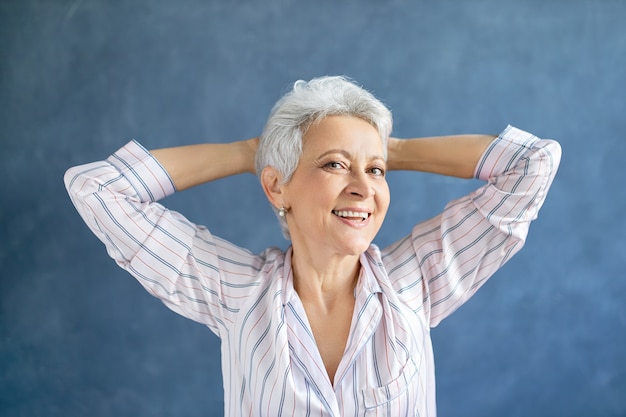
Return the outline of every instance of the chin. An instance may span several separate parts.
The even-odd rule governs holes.
[[[367,241],[363,240],[364,241],[354,241],[349,243],[344,246],[344,253],[349,256],[355,256],[360,255],[368,249],[371,244],[371,240]]]

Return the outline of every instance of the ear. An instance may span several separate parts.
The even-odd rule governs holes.
[[[285,204],[284,199],[285,198],[282,181],[282,177],[276,168],[271,166],[267,166],[262,170],[260,179],[262,187],[270,203],[277,208],[284,207]]]

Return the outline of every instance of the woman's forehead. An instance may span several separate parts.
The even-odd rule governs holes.
[[[342,150],[354,153],[364,150],[368,150],[368,153],[375,152],[383,153],[383,143],[379,135],[378,130],[365,120],[351,116],[330,116],[323,119],[319,122],[311,125],[303,135],[303,151],[320,152],[326,152],[333,149]]]

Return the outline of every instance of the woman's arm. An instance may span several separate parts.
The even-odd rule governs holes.
[[[238,172],[249,171],[253,161],[245,147],[255,145],[252,139],[248,144],[239,142],[231,145],[199,145],[155,151],[159,160],[136,141],[129,142],[105,160],[69,168],[65,176],[65,183],[72,202],[89,228],[105,245],[108,253],[118,265],[128,271],[150,293],[159,298],[171,309],[184,316],[207,325],[218,334],[234,320],[233,315],[241,301],[257,286],[265,256],[254,255],[222,239],[215,238],[207,228],[194,224],[179,213],[168,209],[158,202],[176,191],[176,187],[185,188]]]
[[[210,181],[229,176],[246,172],[255,173],[254,161],[259,138],[252,139],[224,144],[202,144],[159,149],[151,151],[152,154],[166,170],[174,183],[178,192]]]
[[[388,169],[395,170],[409,170],[426,172],[463,178],[472,178],[479,160],[488,146],[497,137],[494,135],[457,135],[448,136],[406,139],[389,138],[388,146]]]
[[[552,140],[541,139],[530,133],[508,126],[494,141],[488,136],[451,137],[409,140],[404,143],[392,143],[391,147],[407,144],[410,149],[400,153],[396,147],[390,155],[392,169],[413,169],[465,177],[473,175],[487,183],[470,194],[449,202],[441,214],[415,226],[409,236],[382,250],[382,259],[389,273],[390,282],[413,310],[422,314],[429,326],[435,326],[472,296],[498,269],[523,247],[531,222],[536,218],[558,169],[561,153],[560,145]],[[480,153],[480,158],[473,160]]]

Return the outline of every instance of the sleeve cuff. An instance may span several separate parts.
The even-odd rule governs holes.
[[[476,179],[486,180],[507,171],[520,157],[525,151],[532,148],[539,138],[532,134],[512,126],[508,125],[489,146],[481,158],[476,168],[474,175]]]
[[[176,191],[174,184],[168,173],[157,160],[153,157],[149,151],[136,141],[132,140],[109,157],[107,161],[117,168],[120,172],[131,184],[138,194],[138,197],[143,201],[157,201],[172,194]]]

